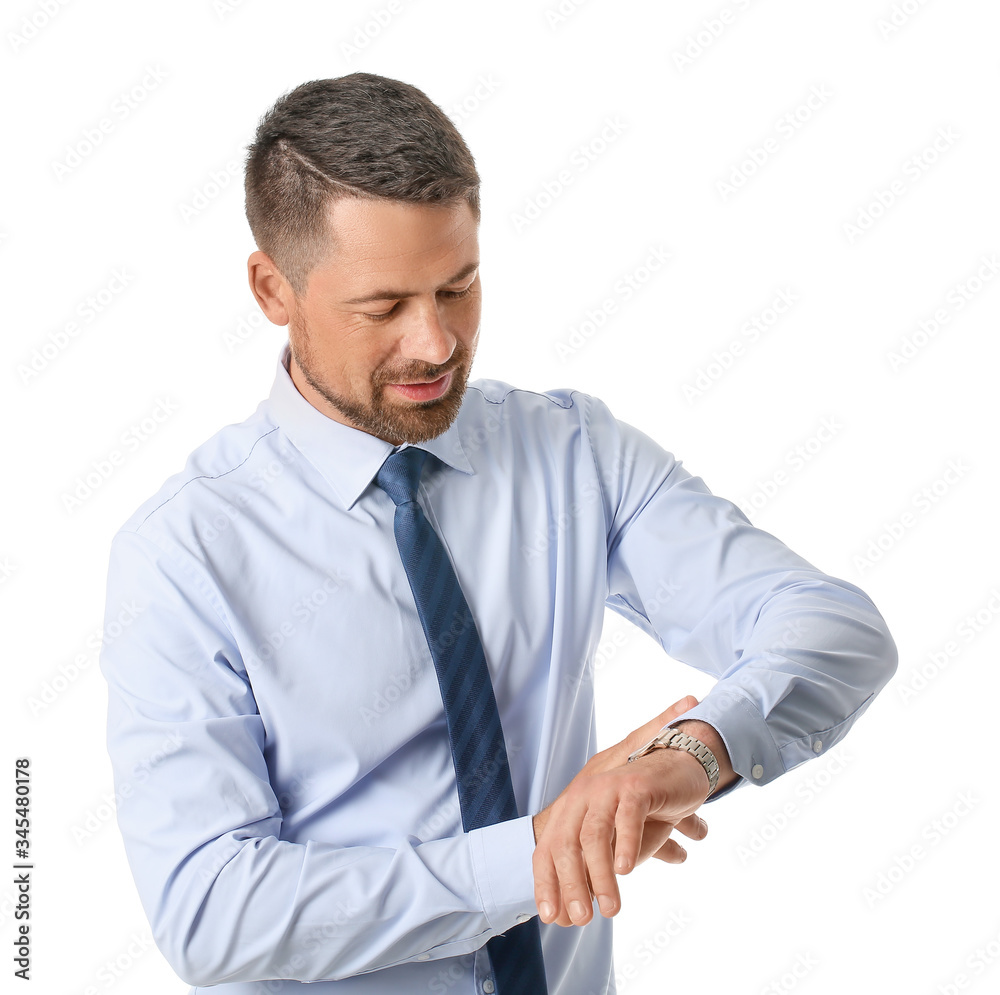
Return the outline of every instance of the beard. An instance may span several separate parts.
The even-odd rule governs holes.
[[[453,354],[446,365],[402,371],[378,368],[372,373],[367,396],[340,393],[330,386],[310,346],[308,327],[301,329],[289,322],[289,345],[291,357],[301,372],[304,380],[353,427],[395,445],[405,442],[415,444],[435,438],[449,428],[456,419],[464,398],[473,356],[463,341],[457,340]],[[389,384],[403,382],[431,382],[450,372],[453,376],[445,394],[438,398],[425,401],[408,400],[389,388]]]

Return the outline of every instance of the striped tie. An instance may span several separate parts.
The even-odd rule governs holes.
[[[394,534],[438,676],[455,767],[464,831],[518,818],[503,733],[483,648],[473,618],[444,547],[415,498],[427,451],[410,446],[388,456],[377,476],[377,483],[395,503]],[[483,986],[499,995],[547,995],[537,916],[488,940],[487,948],[494,976],[493,987]]]

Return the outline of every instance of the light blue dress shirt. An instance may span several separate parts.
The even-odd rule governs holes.
[[[157,945],[182,980],[227,995],[289,993],[312,981],[310,995],[396,995],[413,992],[489,993],[488,939],[535,914],[531,817],[555,798],[596,750],[593,667],[607,605],[657,640],[669,655],[719,679],[686,717],[715,725],[741,778],[712,798],[713,802],[748,781],[761,786],[837,744],[896,669],[896,647],[879,612],[860,588],[822,573],[765,532],[641,431],[616,419],[601,400],[577,390],[528,391],[489,378],[472,382],[452,428],[421,446],[441,458],[426,467],[418,499],[449,553],[482,637],[502,721],[520,818],[464,833],[439,686],[393,535],[394,504],[373,480],[392,445],[326,417],[300,395],[289,377],[284,343],[272,391],[246,421],[220,429],[124,523],[112,542],[107,590],[109,616],[134,599],[139,609],[131,625],[102,647],[101,668],[109,687],[108,743],[126,852]],[[614,992],[611,921],[597,915],[585,928],[540,924],[550,995]],[[669,704],[646,700],[637,688],[646,719]]]

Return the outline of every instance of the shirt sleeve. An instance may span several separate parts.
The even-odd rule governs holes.
[[[704,720],[718,730],[739,778],[707,799],[715,801],[748,781],[760,786],[838,744],[896,670],[899,655],[883,618],[866,593],[851,583],[824,574],[769,533],[754,527],[734,503],[711,493],[703,481],[641,431],[614,418],[603,402],[586,394],[584,402],[588,433],[600,481],[607,528],[608,606],[650,634],[671,657],[719,679],[702,701],[667,727],[692,719]]]
[[[396,846],[341,846],[317,840],[294,842],[281,839],[281,812],[265,764],[266,731],[225,619],[197,568],[162,542],[124,529],[113,539],[107,589],[107,613],[110,620],[122,602],[133,603],[132,622],[102,644],[100,663],[109,691],[107,744],[112,763],[119,824],[130,866],[158,948],[184,982],[197,986],[270,979],[336,980],[397,965],[470,953],[494,936],[537,913],[530,857],[535,845],[530,815],[432,842],[404,836]]]

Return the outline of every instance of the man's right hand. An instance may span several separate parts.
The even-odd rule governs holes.
[[[573,781],[625,765],[630,754],[653,738],[664,726],[693,708],[699,702],[694,696],[688,695],[673,704],[663,712],[632,732],[621,741],[591,757]],[[670,839],[673,825],[655,819],[647,819],[643,825],[643,833],[635,866],[652,856],[669,863],[680,863],[686,859],[687,853],[676,840]],[[676,828],[689,838],[697,840],[704,838],[707,833],[707,824],[695,813],[676,823]],[[536,844],[543,832],[554,802],[532,818]]]

